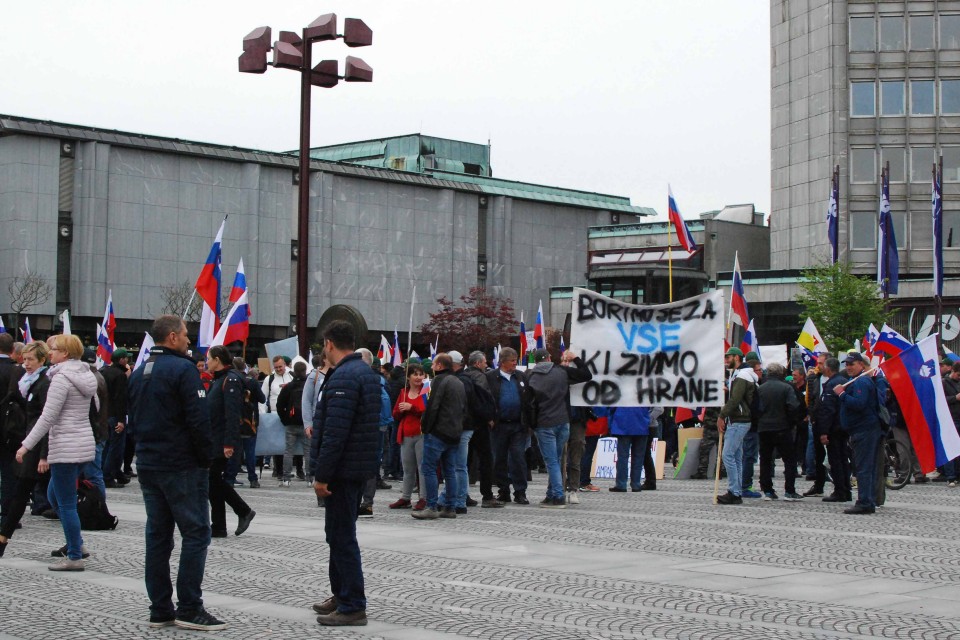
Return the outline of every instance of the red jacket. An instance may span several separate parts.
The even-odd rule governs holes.
[[[403,389],[398,397],[397,402],[393,410],[393,417],[399,421],[397,433],[397,442],[402,444],[404,437],[413,437],[421,434],[421,417],[426,409],[426,394],[422,393],[414,397],[409,397],[407,389]],[[405,402],[411,403],[412,408],[403,413],[399,408],[399,404]]]

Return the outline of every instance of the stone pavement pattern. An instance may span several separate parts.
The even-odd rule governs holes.
[[[0,639],[105,638],[327,638],[549,640],[651,638],[700,639],[766,639],[863,638],[960,639],[960,490],[929,484],[888,493],[888,504],[875,516],[843,516],[840,507],[809,498],[801,503],[748,501],[742,506],[713,506],[709,500],[713,482],[664,480],[655,492],[617,494],[606,492],[582,495],[582,504],[561,511],[511,505],[503,509],[475,509],[455,520],[416,522],[407,510],[389,511],[385,505],[399,497],[396,489],[378,492],[374,519],[359,521],[369,607],[368,627],[334,629],[318,627],[309,605],[327,596],[327,548],[323,541],[322,514],[305,482],[283,490],[267,479],[262,490],[240,489],[258,514],[247,534],[212,541],[203,588],[207,607],[231,626],[214,633],[150,628],[142,572],[144,512],[136,481],[125,489],[109,490],[108,501],[122,522],[115,532],[83,532],[91,556],[85,573],[59,574],[48,572],[49,552],[64,543],[58,522],[27,516],[0,563]],[[536,476],[528,495],[539,500],[544,492],[544,476]]]

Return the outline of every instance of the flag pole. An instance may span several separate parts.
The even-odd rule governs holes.
[[[734,277],[732,275],[731,282],[731,290],[729,298],[728,311],[726,318],[726,324],[725,333],[730,339],[731,346],[733,346],[732,334],[731,330],[732,326],[732,320],[731,322],[732,312],[733,286]],[[738,262],[738,250],[735,250],[735,262],[733,272],[735,274],[737,270]]]
[[[888,231],[885,232],[883,240],[884,244],[883,248],[878,246],[878,250],[882,251],[883,271],[886,276],[883,281],[883,294],[884,308],[885,312],[889,312],[889,252],[886,248]],[[888,180],[889,172],[889,161],[887,161],[882,168],[881,173],[881,199],[883,196],[884,179]]]
[[[669,283],[668,287],[669,295],[669,303],[673,301],[672,263],[672,221],[668,212],[668,233],[667,237],[668,251],[668,279]],[[668,203],[668,210],[669,212],[669,201]]]
[[[416,289],[416,285],[414,285],[411,300],[410,316],[409,320],[408,337],[408,356],[407,361],[409,361],[412,347],[412,333],[414,312],[415,300]]]
[[[719,494],[719,482],[721,473],[722,457],[723,439],[725,430],[719,432],[719,435],[717,449],[717,455],[715,469],[715,482],[713,500],[713,505],[718,503],[717,499]]]
[[[935,319],[933,329],[936,333],[937,349],[938,354],[942,353],[942,340],[941,329],[943,309],[942,298],[939,291],[937,274],[935,273],[934,283]],[[934,177],[933,188],[936,189],[940,184],[940,204],[941,218],[942,220],[943,202],[942,175],[943,165],[943,157],[941,153],[939,157],[939,162],[934,164],[933,169]],[[934,260],[937,260],[936,252],[938,248],[935,243],[934,248]],[[942,234],[939,239],[942,247]],[[934,236],[934,244],[938,239]],[[942,261],[939,268],[942,270]]]

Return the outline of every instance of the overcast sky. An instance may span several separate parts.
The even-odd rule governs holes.
[[[358,55],[374,68],[374,82],[314,90],[312,145],[316,146],[417,132],[478,143],[491,142],[495,177],[628,196],[634,204],[665,212],[668,181],[686,218],[728,204],[752,202],[769,213],[770,191],[769,3],[764,0],[607,0],[592,3],[552,0],[457,2],[452,0],[285,2],[166,0],[159,2],[45,0],[8,3],[3,12],[4,31],[0,39],[0,113],[113,129],[268,150],[290,150],[298,145],[299,76],[288,70],[270,68],[262,77],[236,71],[243,36],[257,26],[298,31],[323,12],[364,19],[374,32],[374,46],[352,50],[339,43],[321,43],[314,47],[314,60]]]

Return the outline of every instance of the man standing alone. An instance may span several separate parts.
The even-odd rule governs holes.
[[[211,630],[223,628],[227,625],[204,610],[201,587],[211,535],[208,501],[209,471],[212,455],[212,436],[204,389],[197,368],[186,354],[189,343],[186,326],[180,317],[164,314],[154,321],[150,333],[157,346],[151,349],[147,363],[136,370],[130,379],[129,390],[130,427],[135,437],[138,475],[147,516],[146,529],[145,583],[151,603],[150,626],[154,627],[177,626],[189,629]],[[179,529],[182,539],[177,585],[178,607],[173,607],[169,563],[174,544],[174,525]]]
[[[380,432],[381,388],[380,378],[362,358],[360,353],[355,353],[355,335],[351,325],[343,321],[333,321],[324,332],[324,352],[327,360],[334,368],[328,373],[314,417],[311,447],[311,459],[315,494],[325,502],[325,527],[326,541],[330,547],[329,576],[332,596],[312,606],[318,614],[317,622],[326,626],[362,626],[367,624],[366,606],[360,549],[356,537],[356,522],[364,482],[377,474]]]

